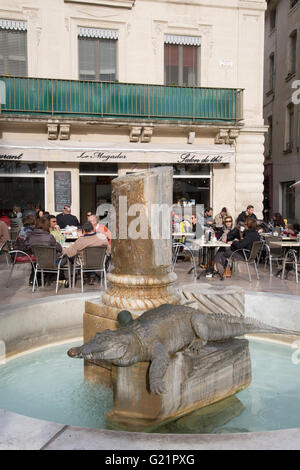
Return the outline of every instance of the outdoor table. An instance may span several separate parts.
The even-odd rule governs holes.
[[[188,233],[182,232],[175,232],[171,234],[173,235],[172,236],[175,240],[176,238],[180,239],[184,237],[189,238],[194,238],[195,236],[195,232],[186,232]]]
[[[231,246],[230,244],[219,241],[218,240],[214,241],[207,242],[201,239],[194,239],[196,240],[191,240],[191,249],[193,249],[193,246],[198,248],[199,252],[199,259],[198,263],[200,267],[200,262],[201,258],[205,258],[206,266],[204,272],[207,272],[207,270],[213,267],[215,250],[216,248],[227,247],[227,248]],[[200,273],[197,277],[197,279],[199,279],[202,273]],[[205,253],[204,257],[200,255],[204,253]]]
[[[282,241],[286,242],[287,241],[291,241],[292,239],[292,238],[285,235],[283,236],[279,236],[282,240]],[[272,236],[275,236],[271,234],[273,233],[260,233],[259,235],[265,238]]]
[[[284,247],[290,247],[290,248],[294,247],[299,248],[300,246],[300,242],[296,241],[298,240],[292,241],[294,240],[289,239],[289,241],[272,241],[272,245],[273,244]]]

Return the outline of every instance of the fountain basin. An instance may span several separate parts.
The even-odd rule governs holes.
[[[151,434],[89,429],[85,429],[53,423],[26,417],[2,410],[0,414],[1,423],[0,438],[0,448],[5,448],[94,449],[242,449],[277,449],[295,449],[299,447],[300,428],[264,432],[225,434],[227,435]],[[38,306],[23,305],[3,309],[0,313],[0,328],[2,339],[6,344],[9,356],[46,344],[52,344],[58,340],[62,341],[80,335],[80,325],[86,296],[78,295],[70,295],[58,300],[54,297],[37,301]],[[254,317],[272,325],[295,330],[300,330],[300,319],[297,314],[300,304],[300,298],[294,296],[278,295],[252,292],[245,295],[246,315]],[[24,337],[20,336],[24,328]],[[282,342],[288,339],[280,337]],[[93,298],[100,297],[93,294]]]

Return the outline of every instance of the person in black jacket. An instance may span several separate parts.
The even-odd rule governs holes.
[[[222,230],[218,233],[217,237],[220,241],[231,244],[235,240],[239,241],[241,237],[239,229],[237,227],[233,227],[233,218],[230,216],[226,216],[224,220],[223,226]],[[224,247],[220,248],[217,253],[214,260],[214,270],[222,274],[224,270],[224,267],[227,261],[227,257],[224,252],[228,252],[229,256],[232,254],[231,246],[223,248]]]
[[[260,241],[260,237],[257,228],[257,221],[250,217],[245,218],[245,229],[243,237],[241,240],[235,239],[232,241],[227,241],[227,243],[231,245],[229,250],[221,252],[217,260],[215,259],[218,271],[222,275],[226,266],[228,258],[237,250],[241,250],[243,249],[251,251],[252,247],[254,241]],[[235,258],[244,259],[243,252],[238,252],[233,255]]]
[[[78,221],[77,217],[71,214],[71,207],[67,205],[65,205],[63,209],[63,212],[57,215],[56,219],[60,229],[64,229],[67,226],[74,226],[79,227],[80,225],[79,221]]]
[[[241,222],[245,222],[246,218],[250,217],[251,218],[255,220],[257,220],[257,218],[255,214],[254,213],[254,206],[250,205],[248,205],[246,211],[241,212],[238,217],[236,223],[238,224]]]

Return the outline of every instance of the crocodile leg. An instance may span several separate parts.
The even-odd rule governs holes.
[[[197,338],[194,339],[187,349],[187,351],[196,354],[200,351],[199,350],[203,348],[209,340],[209,328],[208,330],[207,322],[203,315],[198,315],[200,314],[194,313],[191,318],[191,322],[192,326]]]
[[[163,378],[170,362],[169,354],[165,347],[159,342],[155,342],[152,347],[151,364],[149,372],[149,380],[150,390],[151,394],[156,394],[160,395],[161,394],[166,393],[166,390]]]

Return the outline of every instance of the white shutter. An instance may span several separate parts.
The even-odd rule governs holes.
[[[8,29],[0,28],[0,73],[4,74],[8,74],[14,76],[27,76],[27,32],[23,30],[12,29]]]

